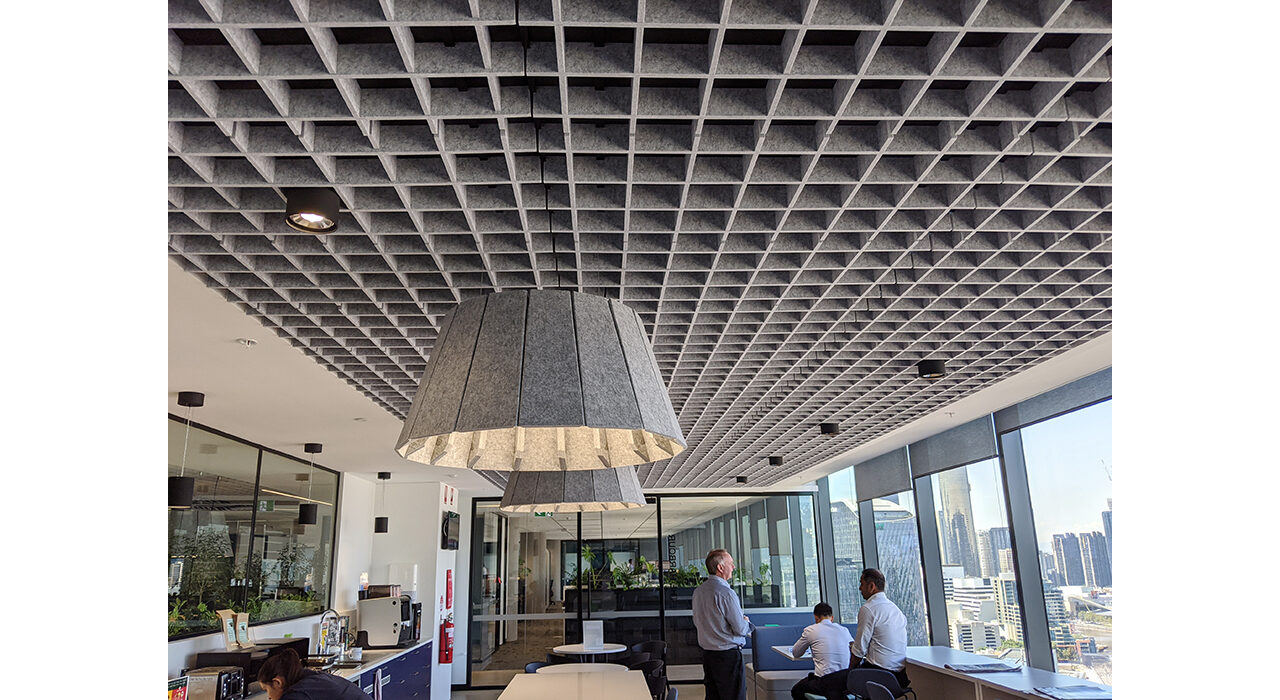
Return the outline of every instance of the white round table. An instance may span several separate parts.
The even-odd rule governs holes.
[[[602,672],[617,672],[630,670],[625,665],[610,663],[568,663],[566,664],[556,664],[544,666],[537,669],[535,673],[579,673]]]
[[[582,643],[557,646],[553,648],[553,652],[558,654],[570,656],[585,657],[589,656],[593,660],[598,655],[604,655],[623,652],[628,650],[627,645],[607,643],[598,648],[587,648]]]

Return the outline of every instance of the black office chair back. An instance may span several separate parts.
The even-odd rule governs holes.
[[[865,685],[868,700],[895,700],[895,696],[887,687],[879,683],[872,681],[867,681]]]
[[[651,658],[665,660],[665,653],[667,646],[665,642],[661,640],[649,640],[631,645],[631,651],[648,653]]]
[[[525,665],[525,673],[535,673],[539,668],[550,665],[546,662],[531,662]]]
[[[618,663],[629,666],[635,664],[651,660],[651,656],[647,653],[643,652],[633,652],[613,663]]]
[[[664,666],[664,662],[660,660],[648,660],[640,662],[633,663],[628,666],[629,669],[642,671],[646,676],[655,675],[660,678],[665,677]]]
[[[880,669],[864,668],[854,668],[849,671],[846,683],[847,692],[863,698],[871,698],[871,691],[866,687],[870,684],[877,684],[888,690],[891,698],[901,697],[904,693],[895,675],[888,671]]]

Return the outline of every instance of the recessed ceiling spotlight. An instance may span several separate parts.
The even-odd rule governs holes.
[[[944,360],[936,359],[927,359],[919,361],[916,365],[919,377],[932,380],[943,377],[946,373]]]
[[[254,347],[259,342],[250,338],[237,338],[236,341],[238,343],[242,346],[247,349]]]
[[[285,215],[286,221],[291,228],[304,233],[322,234],[333,232],[337,227],[336,220],[341,203],[337,194],[331,190],[320,188],[291,189],[287,194],[287,199]]]
[[[840,431],[840,425],[836,422],[825,422],[820,424],[820,433],[824,435],[837,435]]]
[[[748,481],[748,477],[744,475],[736,476],[736,482],[739,484],[746,484]]]
[[[770,466],[781,466],[783,463],[783,456],[770,456],[768,459]]]

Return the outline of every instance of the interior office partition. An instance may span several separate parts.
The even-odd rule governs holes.
[[[692,622],[691,593],[706,577],[704,559],[709,550],[722,547],[732,554],[738,567],[731,582],[754,623],[807,624],[823,589],[814,492],[664,495],[649,497],[645,507],[600,513],[500,513],[498,498],[473,501],[471,627],[468,649],[468,686],[478,688],[503,686],[529,662],[542,661],[556,645],[581,642],[581,623],[587,619],[604,622],[605,641],[629,644],[661,638],[668,643],[667,662],[673,666],[687,665],[695,678],[699,671],[700,655]]]

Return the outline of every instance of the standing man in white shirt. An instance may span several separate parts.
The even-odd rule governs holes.
[[[791,652],[793,657],[800,657],[807,649],[811,649],[815,670],[791,689],[792,700],[804,700],[805,692],[829,698],[844,699],[846,678],[851,656],[850,647],[853,639],[847,628],[834,622],[832,606],[821,601],[813,609],[815,624],[806,627],[800,638],[794,645]]]
[[[858,611],[857,626],[852,652],[855,658],[851,668],[876,668],[891,672],[896,676],[901,687],[906,688],[909,683],[905,670],[907,635],[905,616],[897,606],[885,596],[886,579],[878,569],[869,568],[862,571],[859,590],[866,601]]]

